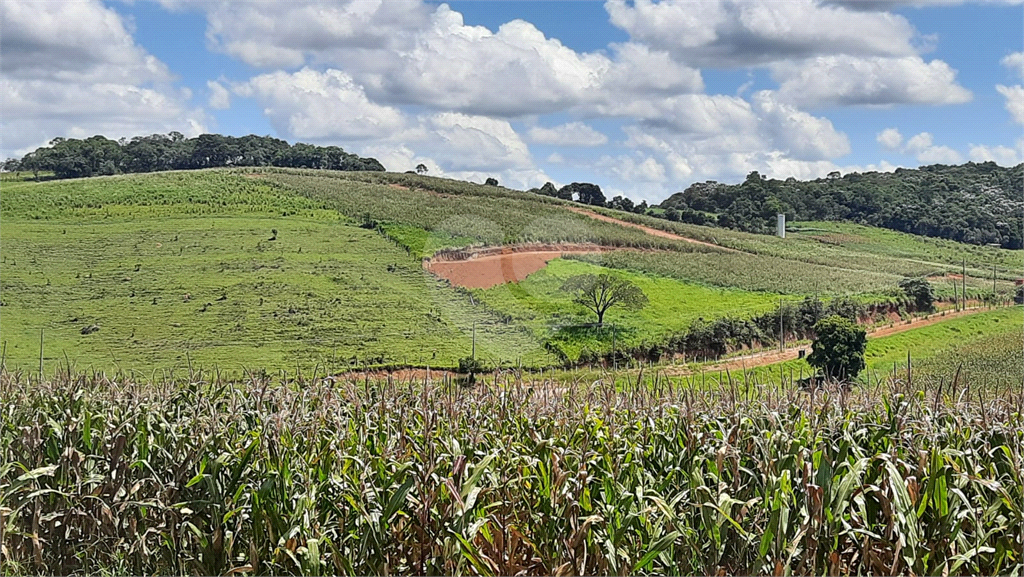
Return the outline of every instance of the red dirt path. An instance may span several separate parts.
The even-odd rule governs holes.
[[[587,209],[576,207],[565,207],[570,211],[587,216],[594,219],[615,224],[622,226],[634,228],[641,230],[650,235],[657,237],[683,241],[695,244],[711,247],[730,252],[739,252],[739,251],[711,243],[694,239],[670,232],[610,217]]]

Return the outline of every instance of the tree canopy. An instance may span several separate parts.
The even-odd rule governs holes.
[[[648,298],[638,286],[626,279],[606,273],[577,275],[569,278],[563,284],[560,289],[571,294],[573,302],[582,306],[597,315],[599,325],[603,324],[604,315],[610,308],[617,307],[629,310],[641,310],[648,302]]]
[[[701,214],[707,224],[751,232],[769,234],[774,232],[776,213],[786,213],[788,220],[809,220],[848,221],[921,235],[949,239],[972,244],[996,243],[1005,248],[1024,249],[1024,164],[1005,169],[991,162],[968,163],[956,166],[934,165],[911,169],[897,169],[892,173],[868,172],[842,175],[836,171],[826,177],[808,181],[766,179],[754,171],[741,184],[729,185],[711,181],[695,184],[663,201],[660,208],[677,210],[675,217],[692,223],[691,218],[682,219],[681,214]]]
[[[811,365],[823,371],[828,378],[844,380],[856,377],[865,366],[865,354],[867,341],[865,329],[849,319],[834,314],[819,321],[814,327],[816,337],[813,342],[812,351],[807,360]]]
[[[900,287],[908,297],[914,301],[916,310],[921,311],[930,312],[934,310],[935,293],[932,285],[925,278],[910,278],[902,280],[899,284]]]
[[[122,173],[137,173],[233,166],[271,166],[336,170],[383,171],[384,167],[375,159],[359,157],[336,146],[319,146],[302,143],[289,145],[286,141],[267,136],[250,136],[239,137],[205,134],[186,139],[181,133],[172,132],[166,135],[158,134],[115,141],[99,135],[84,139],[55,138],[49,144],[25,155],[21,160],[7,160],[2,167],[8,171],[52,171],[56,178],[75,178]]]

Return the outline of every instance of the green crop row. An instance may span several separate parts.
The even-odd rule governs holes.
[[[196,374],[188,382],[147,384],[69,373],[41,384],[7,372],[0,374],[0,497],[4,574],[523,574],[1020,574],[1022,569],[1024,430],[1017,393],[968,402],[901,389],[897,382],[862,391],[807,394],[746,386],[683,388],[658,382],[532,383],[510,378],[475,387],[392,380],[277,382],[259,374],[244,382],[221,382]]]

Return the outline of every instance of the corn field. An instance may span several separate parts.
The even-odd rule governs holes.
[[[804,391],[699,379],[683,382],[638,377],[582,383],[554,383],[500,374],[472,388],[442,381],[299,379],[253,375],[243,382],[221,382],[212,374],[148,383],[68,372],[40,383],[20,373],[0,372],[0,498],[3,574],[617,574],[1022,574],[1024,430],[1021,391],[1001,392],[970,400],[935,390],[919,392],[901,376],[860,390]]]

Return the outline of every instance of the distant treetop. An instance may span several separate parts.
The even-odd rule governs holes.
[[[46,146],[29,153],[20,159],[9,159],[2,164],[5,172],[28,171],[37,174],[41,171],[52,171],[57,178],[75,178],[124,173],[135,173],[220,167],[269,166],[351,171],[385,171],[384,167],[375,158],[365,158],[349,153],[336,146],[319,146],[302,143],[289,145],[286,141],[268,136],[254,136],[236,137],[205,133],[194,138],[187,138],[177,131],[166,135],[156,134],[115,141],[99,135],[84,139],[55,138]]]

